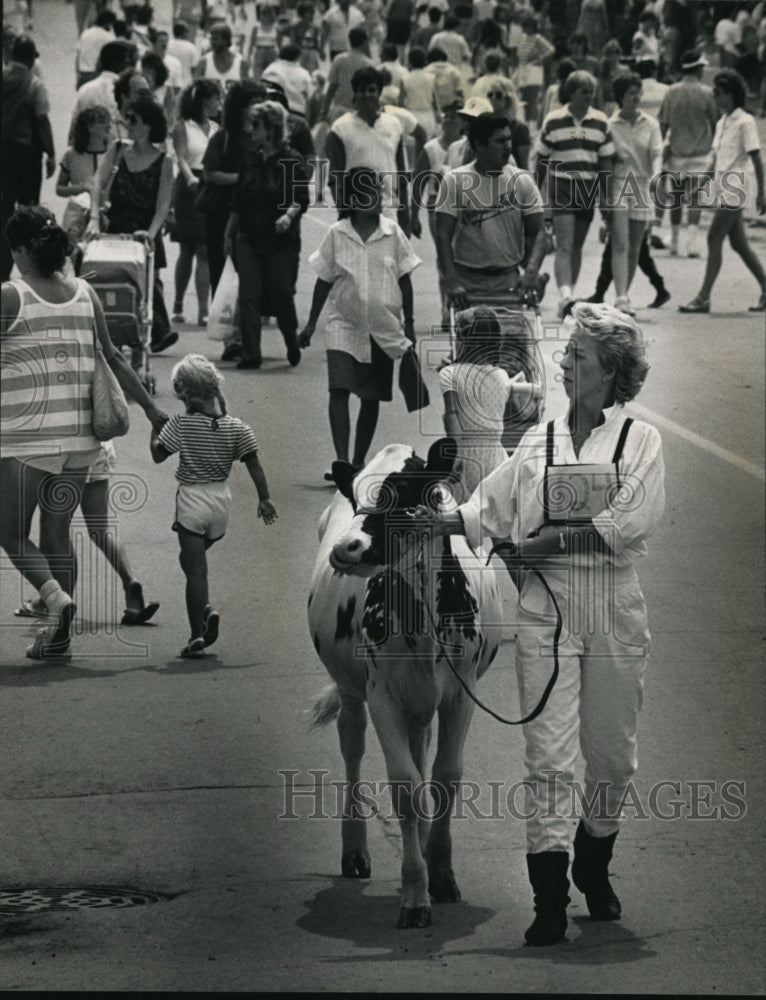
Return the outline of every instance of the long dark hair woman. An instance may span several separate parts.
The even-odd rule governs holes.
[[[224,253],[232,255],[239,275],[239,298],[242,339],[242,358],[238,363],[239,368],[255,369],[261,366],[261,333],[262,315],[274,315],[287,348],[287,358],[291,366],[298,365],[301,356],[297,335],[298,323],[294,301],[295,277],[300,247],[299,216],[309,207],[308,171],[302,157],[287,145],[285,137],[287,114],[280,104],[268,100],[251,109],[251,151],[237,181],[232,208],[224,237]]]
[[[201,79],[196,81],[182,93],[180,103],[180,118],[173,130],[173,144],[178,163],[178,172],[174,192],[173,211],[175,223],[175,236],[180,246],[175,271],[174,322],[184,322],[183,302],[196,257],[195,283],[198,305],[198,324],[205,325],[207,316],[210,285],[208,263],[206,216],[195,204],[202,174],[202,161],[209,142],[218,129],[217,119],[220,109],[222,92],[216,80]]]
[[[102,450],[92,431],[92,388],[97,342],[125,393],[139,404],[154,427],[160,429],[166,419],[110,339],[100,301],[89,283],[66,272],[71,241],[48,208],[18,207],[7,224],[6,235],[20,277],[2,285],[0,312],[0,433],[0,499],[4,516],[0,521],[0,543],[18,572],[38,591],[55,623],[40,631],[26,655],[35,660],[69,655],[70,633],[76,610],[72,597],[77,573],[69,525],[82,496],[89,467]],[[33,514],[40,505],[40,545],[35,545],[28,536]]]
[[[130,142],[117,140],[107,153],[100,167],[94,186],[92,198],[93,206],[88,230],[97,233],[102,230],[101,211],[106,211],[106,221],[103,227],[105,232],[131,234],[138,239],[146,238],[153,243],[154,252],[153,321],[151,335],[151,348],[156,354],[178,341],[178,334],[171,330],[159,273],[167,264],[161,231],[171,206],[173,186],[173,171],[171,162],[162,148],[167,136],[166,120],[162,110],[147,94],[128,104],[124,117]]]

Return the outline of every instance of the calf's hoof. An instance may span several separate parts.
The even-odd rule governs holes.
[[[461,900],[461,894],[456,882],[453,869],[440,869],[431,874],[429,878],[429,895],[437,902],[443,903],[448,902],[456,902]]]
[[[371,866],[369,854],[365,851],[355,849],[346,851],[342,854],[341,868],[343,877],[367,879],[371,877]]]
[[[420,929],[429,927],[431,924],[431,908],[428,906],[420,906],[416,907],[401,907],[397,925],[397,929]]]

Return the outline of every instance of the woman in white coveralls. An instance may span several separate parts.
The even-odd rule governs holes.
[[[585,761],[583,813],[574,840],[573,882],[584,894],[592,919],[619,920],[621,905],[609,883],[608,870],[626,789],[637,767],[636,730],[650,639],[645,604],[634,567],[664,509],[664,468],[661,438],[654,426],[626,417],[622,406],[638,394],[648,371],[643,337],[633,318],[609,305],[578,303],[572,312],[573,329],[560,361],[569,407],[567,414],[528,431],[513,455],[480,483],[469,500],[453,511],[434,514],[422,506],[412,513],[419,519],[434,518],[435,534],[465,534],[474,549],[486,538],[509,538],[512,559],[521,569],[516,665],[523,717],[533,713],[558,661],[559,673],[543,710],[525,725],[527,863],[537,916],[524,935],[530,945],[551,945],[563,938],[567,927],[568,871],[575,768],[580,747]],[[601,494],[589,518],[564,519],[560,509],[569,489],[551,485],[560,465],[589,466],[585,486],[608,477],[617,485]],[[557,637],[557,610],[562,626]]]

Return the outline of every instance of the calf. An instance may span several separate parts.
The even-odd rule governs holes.
[[[320,546],[311,582],[308,617],[315,648],[334,682],[314,702],[313,723],[320,726],[336,718],[346,771],[341,870],[345,877],[369,878],[371,872],[365,822],[360,814],[357,790],[365,745],[366,701],[384,754],[394,808],[400,820],[403,846],[400,929],[431,925],[430,899],[453,902],[461,898],[452,868],[450,818],[462,772],[463,749],[474,706],[456,674],[471,693],[497,653],[502,606],[495,572],[484,567],[485,559],[473,553],[463,536],[435,537],[414,526],[406,511],[417,504],[436,505],[447,493],[439,486],[450,473],[455,441],[443,439],[432,445],[426,462],[404,444],[387,445],[358,475],[345,463],[334,463],[333,470],[339,491],[320,519]],[[438,715],[438,740],[430,787],[439,808],[430,823],[419,797],[425,781],[430,728]]]

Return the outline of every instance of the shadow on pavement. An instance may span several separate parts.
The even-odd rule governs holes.
[[[323,889],[304,903],[309,911],[296,921],[298,928],[318,936],[341,939],[358,949],[371,949],[375,953],[365,957],[355,954],[344,957],[327,958],[328,962],[357,964],[366,961],[421,959],[427,955],[439,951],[447,942],[467,938],[495,915],[496,911],[462,902],[454,904],[436,904],[433,908],[433,924],[427,929],[402,931],[395,928],[399,907],[399,895],[369,895],[370,882],[347,879],[337,875],[331,887]]]
[[[53,660],[45,662],[23,659],[19,662],[5,665],[0,670],[0,688],[19,688],[45,686],[49,684],[83,680],[93,680],[140,672],[154,673],[162,676],[185,675],[194,675],[220,671],[237,671],[263,666],[258,661],[236,664],[225,663],[216,654],[208,654],[196,659],[186,659],[174,657],[164,663],[143,663],[139,666],[126,666],[126,659],[115,658],[113,669],[106,670],[77,665],[77,661],[104,664],[104,656],[82,657],[74,656],[68,660]]]
[[[589,917],[570,917],[567,936],[563,942],[554,946],[541,948],[531,947],[523,943],[523,927],[514,933],[522,943],[517,947],[505,949],[491,948],[484,949],[450,950],[449,956],[483,955],[525,960],[548,961],[553,965],[584,966],[614,965],[620,963],[629,963],[656,957],[658,953],[650,948],[646,940],[638,937],[623,924],[606,922],[594,922]]]

